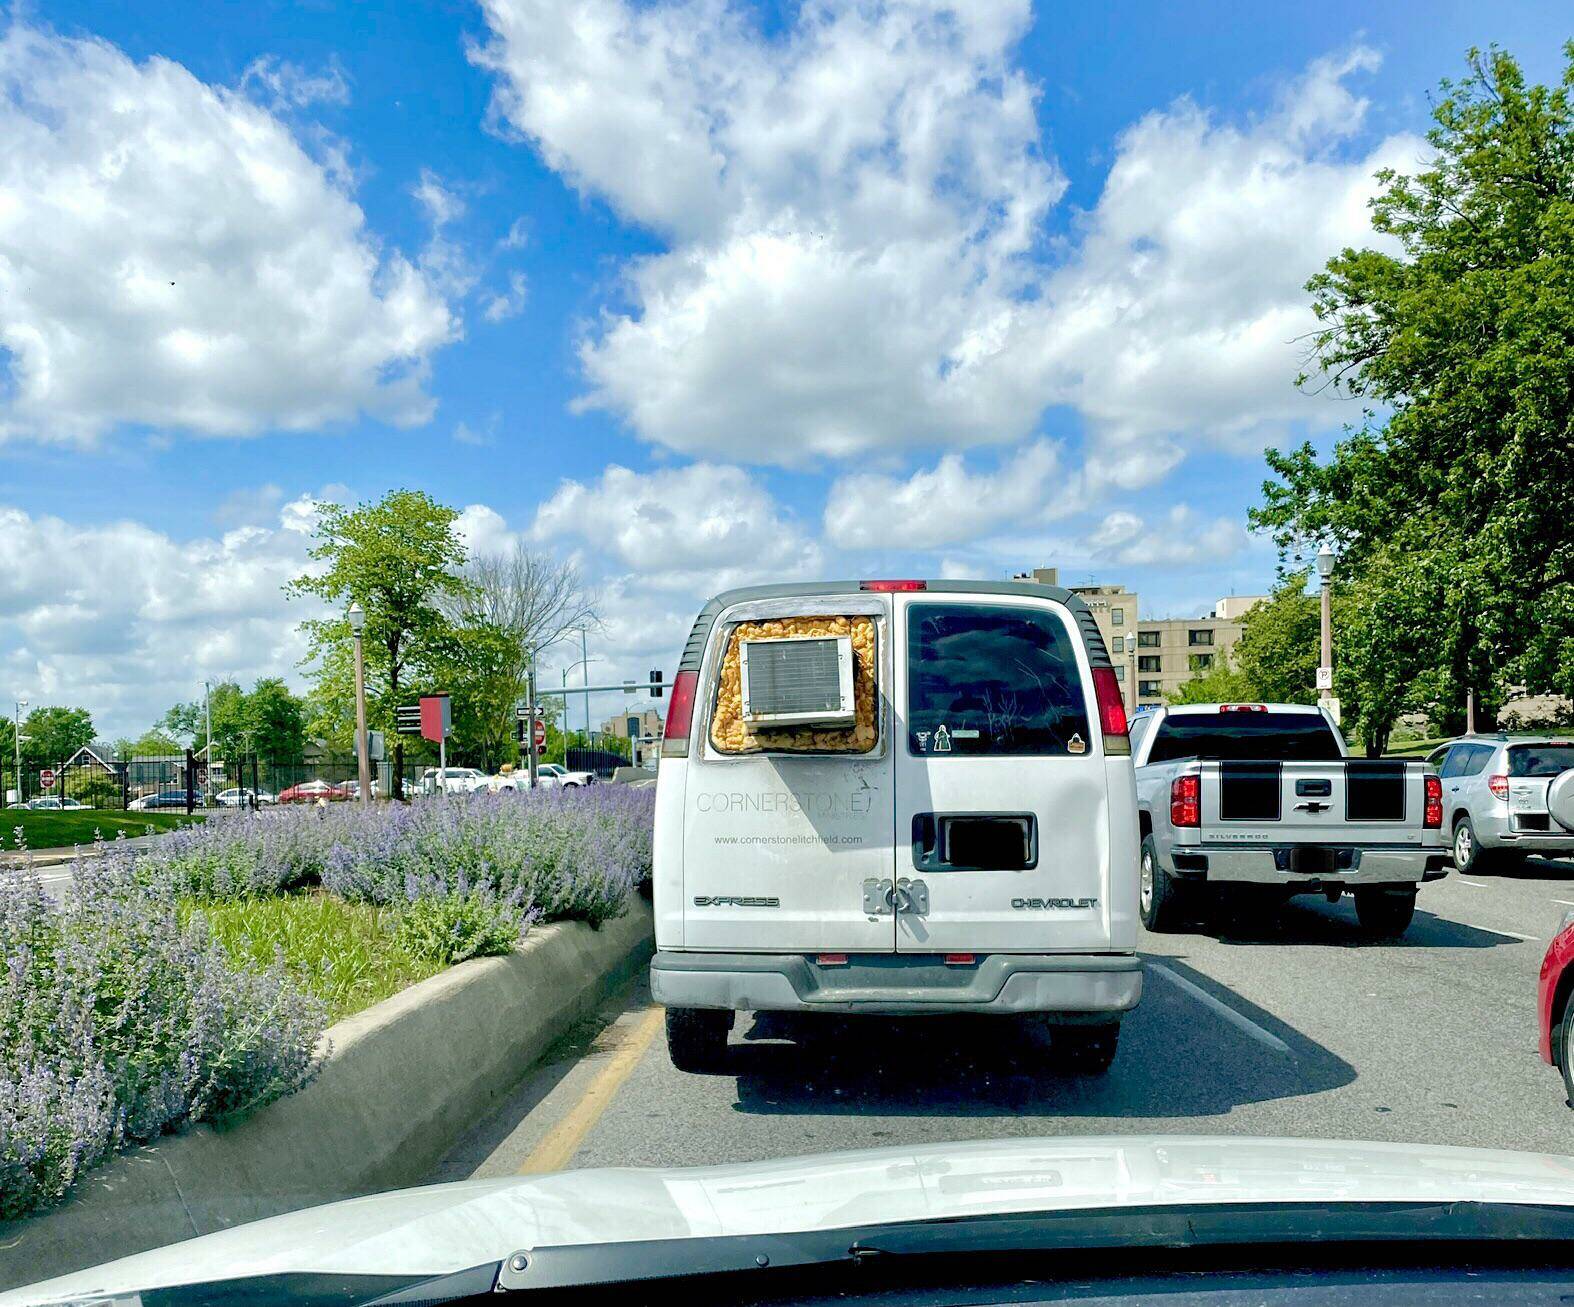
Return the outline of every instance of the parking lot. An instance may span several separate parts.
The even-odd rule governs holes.
[[[1085,1080],[1062,1076],[1031,1025],[1008,1019],[826,1019],[798,1028],[772,1017],[739,1017],[726,1075],[679,1074],[667,1060],[661,1017],[641,984],[623,995],[529,1078],[444,1161],[432,1180],[600,1165],[668,1165],[736,1161],[884,1144],[1020,1135],[1152,1132],[1216,1132],[1412,1141],[1568,1152],[1574,1129],[1559,1075],[1536,1054],[1535,985],[1543,949],[1574,902],[1574,866],[1533,860],[1513,875],[1448,878],[1423,888],[1415,923],[1398,943],[1370,943],[1358,930],[1349,900],[1296,899],[1277,916],[1196,933],[1142,936],[1146,973],[1143,1002],[1124,1024],[1119,1055],[1108,1077]]]

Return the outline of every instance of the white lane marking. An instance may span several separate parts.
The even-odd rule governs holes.
[[[1466,922],[1461,923],[1475,929],[1505,935],[1529,942],[1545,942],[1545,937],[1527,934],[1500,927],[1481,926]]]
[[[1482,882],[1477,882],[1464,879],[1462,876],[1456,875],[1456,879],[1457,883],[1474,888],[1488,888],[1487,884]]]
[[[1554,898],[1550,901],[1565,906],[1574,907],[1574,901],[1564,900]]]
[[[1282,1055],[1294,1058],[1288,1045],[1241,1013],[1161,963],[1149,959],[1146,963],[1147,967],[1173,984],[1250,1037]]]

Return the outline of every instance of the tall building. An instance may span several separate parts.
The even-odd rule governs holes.
[[[1243,614],[1266,596],[1231,596],[1219,600],[1211,616],[1194,618],[1142,618],[1138,595],[1119,584],[1068,585],[1089,604],[1109,651],[1128,710],[1161,704],[1167,695],[1229,651],[1241,636]],[[1015,579],[1059,585],[1057,568],[1039,568],[1016,574]]]
[[[648,759],[653,748],[657,747],[662,736],[664,722],[661,714],[656,708],[647,708],[641,711],[629,711],[615,715],[603,721],[601,731],[603,735],[619,739],[628,739],[633,735],[637,737],[633,753],[636,765]],[[643,747],[638,743],[644,741]]]

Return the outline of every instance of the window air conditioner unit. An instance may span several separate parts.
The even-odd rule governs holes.
[[[764,729],[805,726],[853,727],[856,720],[853,686],[853,653],[849,636],[808,636],[740,641],[740,672],[743,721],[751,728]]]

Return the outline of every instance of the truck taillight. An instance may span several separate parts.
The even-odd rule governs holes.
[[[1112,666],[1094,667],[1092,673],[1105,755],[1130,754],[1130,749],[1127,721],[1120,688]]]
[[[1491,793],[1495,798],[1501,801],[1506,801],[1509,796],[1508,778],[1506,774],[1493,774],[1488,777],[1488,786]]]
[[[1172,783],[1170,805],[1171,826],[1176,827],[1200,827],[1200,777],[1194,773],[1176,777]]]
[[[867,592],[919,592],[927,590],[927,581],[912,579],[890,579],[888,580],[865,580],[860,583],[860,589]]]
[[[1428,773],[1424,778],[1424,803],[1423,828],[1440,829],[1442,825],[1442,790],[1440,777]]]
[[[690,670],[679,670],[672,683],[670,704],[664,731],[662,756],[686,756],[697,683],[697,672]]]
[[[1267,708],[1265,704],[1220,704],[1218,712],[1266,712]]]

